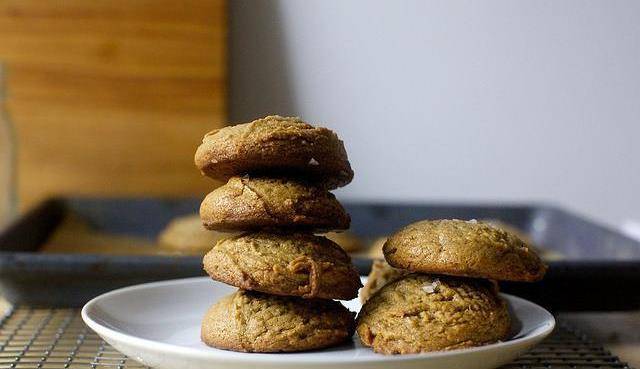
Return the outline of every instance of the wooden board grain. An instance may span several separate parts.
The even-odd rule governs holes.
[[[200,176],[193,164],[193,154],[203,134],[226,123],[226,3],[222,0],[153,1],[135,0],[68,0],[62,1],[20,0],[10,1],[0,0],[0,58],[7,67],[8,110],[18,135],[18,186],[22,209],[51,194],[98,195],[182,195],[201,194],[211,189],[216,183]]]

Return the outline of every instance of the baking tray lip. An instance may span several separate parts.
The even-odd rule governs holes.
[[[533,208],[540,209],[545,209],[562,210],[562,207],[555,203],[539,200],[524,201],[520,200],[468,200],[426,199],[400,199],[396,200],[392,199],[373,199],[356,198],[352,199],[341,199],[341,202],[349,205],[366,206],[413,206],[418,207],[422,206],[437,207],[445,207],[449,206],[460,207],[493,207],[523,209],[529,209]]]
[[[135,255],[131,256],[121,255],[84,254],[64,253],[46,253],[17,251],[0,251],[0,274],[12,270],[23,270],[27,267],[30,271],[33,267],[38,267],[40,262],[45,263],[54,262],[54,264],[42,265],[45,270],[58,266],[62,269],[67,269],[71,266],[76,265],[98,264],[116,267],[130,266],[135,265],[137,269],[149,266],[159,267],[163,266],[174,267],[178,264],[189,263],[202,265],[202,257],[191,255]],[[600,268],[605,269],[615,266],[635,269],[640,273],[640,260],[624,260],[605,259],[601,260],[563,260],[545,262],[550,266],[550,270],[572,269],[571,270],[583,269],[595,272]],[[371,258],[352,256],[352,260],[365,260],[370,262]],[[135,273],[134,269],[128,272]],[[122,271],[127,272],[127,268]]]
[[[622,237],[634,242],[639,242],[623,234],[619,230],[611,228],[572,210],[544,201],[485,201],[440,200],[436,201],[424,200],[414,200],[393,201],[388,199],[380,200],[351,199],[344,202],[348,206],[375,208],[395,208],[399,206],[418,208],[424,207],[435,208],[502,209],[542,212],[548,211],[573,217],[587,222],[592,226],[615,233],[618,237]],[[155,266],[170,265],[180,262],[185,262],[189,263],[201,260],[201,256],[181,255],[121,255],[62,253],[43,253],[38,251],[0,250],[0,274],[3,270],[12,269],[13,263],[61,262],[68,266],[74,264],[99,263],[126,265],[151,265]],[[60,196],[51,197],[42,201],[2,230],[0,235],[24,224],[25,219],[35,216],[45,208],[51,206],[61,209],[67,204],[76,201],[106,202],[119,201],[131,201],[135,202],[156,201],[175,203],[197,199],[197,196],[181,196],[168,198],[149,196],[118,196],[100,197],[79,195],[70,197]],[[577,268],[609,267],[613,265],[622,266],[640,267],[640,259],[623,260],[622,259],[571,259],[546,262],[555,268],[569,268],[573,270]],[[357,259],[357,254],[352,257]]]
[[[355,198],[344,199],[338,196],[341,203],[347,206],[388,207],[406,206],[417,207],[450,207],[473,208],[497,208],[513,210],[516,209],[525,210],[529,209],[557,211],[573,215],[597,224],[601,226],[601,223],[593,219],[571,209],[566,209],[563,205],[544,200],[472,200],[422,199],[377,199]],[[47,203],[62,205],[69,201],[94,201],[98,202],[123,201],[162,201],[178,203],[186,200],[203,199],[205,196],[179,196],[169,197],[147,196],[117,196],[99,197],[87,195],[75,195],[70,197],[60,196],[50,197],[44,200],[31,209],[30,211]]]
[[[546,200],[504,200],[496,199],[495,201],[487,200],[444,200],[414,199],[404,200],[406,199],[394,200],[389,199],[381,200],[353,199],[349,199],[341,202],[347,205],[361,206],[380,207],[408,206],[415,207],[438,207],[445,208],[452,207],[484,209],[489,208],[516,210],[548,211],[560,214],[571,216],[587,222],[592,226],[596,226],[617,234],[618,236],[626,238],[635,242],[640,242],[623,233],[618,229],[613,227],[579,211],[558,203],[551,202]]]
[[[14,251],[1,251],[0,256],[0,275],[20,271],[63,271],[72,273],[77,271],[69,268],[76,266],[83,269],[98,268],[102,271],[116,269],[118,273],[135,274],[148,273],[145,267],[150,266],[157,268],[166,267],[172,269],[187,265],[202,265],[202,256],[173,256],[151,255],[137,255],[133,256],[119,255],[84,254],[62,253],[52,253],[48,254],[35,252]]]
[[[76,261],[89,262],[93,261],[100,262],[110,261],[128,263],[132,261],[147,260],[159,263],[164,263],[173,264],[177,261],[202,260],[202,255],[116,255],[81,253],[44,253],[36,251],[0,251],[0,264],[4,261],[11,259],[18,261],[28,259],[32,261],[44,260],[48,261],[53,259],[71,262]],[[640,259],[623,260],[619,259],[602,259],[596,260],[569,259],[565,260],[555,260],[545,261],[546,264],[560,267],[569,265],[574,266],[597,266],[598,264],[635,265],[640,265]],[[351,259],[366,259],[373,260],[370,258],[362,257],[358,255],[351,255]]]
[[[193,255],[113,255],[81,253],[45,253],[34,251],[0,251],[0,260],[13,258],[17,260],[28,259],[35,261],[44,260],[57,259],[61,261],[69,261],[82,260],[83,262],[92,261],[105,261],[126,262],[138,260],[149,260],[158,262],[169,261],[180,261],[193,259],[194,260],[201,260],[203,256]]]
[[[0,288],[4,284],[12,284],[20,281],[35,280],[47,283],[45,278],[52,278],[50,282],[72,279],[81,284],[92,283],[105,283],[109,280],[129,280],[139,278],[146,280],[157,280],[172,279],[178,277],[204,275],[201,258],[170,262],[159,260],[142,259],[127,261],[120,260],[116,261],[95,260],[90,258],[74,259],[66,259],[71,261],[59,262],[59,259],[50,259],[40,262],[35,261],[30,258],[21,259],[0,257]]]

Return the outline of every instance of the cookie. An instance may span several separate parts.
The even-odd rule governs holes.
[[[506,232],[510,233],[519,238],[525,243],[532,249],[537,250],[537,248],[534,244],[532,239],[525,233],[513,225],[510,224],[497,219],[482,219],[478,221],[487,224],[495,228],[503,229]]]
[[[331,193],[323,189],[294,180],[288,179],[264,178],[244,176],[245,177],[232,177],[227,183],[210,193],[201,204],[200,211],[202,222],[206,228],[221,231],[245,230],[266,228],[291,229],[318,231],[349,228],[350,218],[343,207]]]
[[[330,189],[344,186],[352,180],[353,174],[343,143],[334,132],[326,128],[311,126],[298,118],[275,116],[268,116],[254,121],[212,131],[205,136],[195,155],[195,163],[204,175],[221,180],[227,180],[231,177],[246,174],[292,175],[310,179],[321,186]]]
[[[519,229],[512,225],[506,223],[499,220],[493,219],[486,219],[482,222],[488,223],[495,227],[500,228],[515,235],[524,241],[530,248],[536,252],[543,261],[557,261],[565,259],[564,255],[556,250],[546,248],[539,245],[534,244],[532,239],[525,233]]]
[[[222,238],[230,236],[228,233],[214,232],[208,231],[203,227],[201,219],[198,215],[188,215],[173,219],[158,236],[158,244],[160,252],[172,255],[203,255],[208,251]]]
[[[300,298],[275,296],[256,292],[239,290],[231,295],[225,297],[211,307],[205,315],[201,329],[201,339],[207,345],[222,349],[246,352],[283,352],[302,351],[323,348],[343,343],[354,334],[354,314],[338,302],[331,300],[305,300]]]
[[[357,236],[349,231],[343,232],[331,232],[324,234],[325,237],[336,243],[344,250],[349,253],[360,251],[363,247],[363,243],[361,239]]]
[[[510,318],[506,304],[498,295],[494,285],[490,281],[457,277],[411,274],[386,285],[366,302],[357,317],[356,330],[363,344],[372,347],[375,352],[386,354],[406,354],[457,349],[483,345],[506,339],[510,330]]]
[[[364,286],[360,291],[359,296],[360,300],[363,304],[378,291],[387,284],[399,279],[411,272],[401,269],[393,268],[384,260],[373,260],[371,271]]]
[[[427,220],[408,225],[390,237],[383,247],[384,256],[391,266],[416,272],[442,274],[514,281],[536,281],[542,279],[546,271],[546,267],[535,252],[524,242],[516,236],[504,230],[482,222],[457,220]]]
[[[244,289],[279,295],[296,296],[307,298],[341,299],[347,300],[357,297],[358,290],[362,285],[357,271],[351,263],[351,259],[338,245],[324,237],[300,233],[271,233],[259,232],[241,235],[221,240],[204,256],[204,269],[215,280]]]

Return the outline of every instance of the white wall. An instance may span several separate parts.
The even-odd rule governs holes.
[[[269,113],[291,114],[336,129],[345,142],[356,174],[354,182],[339,193],[343,198],[413,200],[550,201],[613,224],[629,218],[640,218],[640,144],[640,1],[593,0],[573,1],[447,1],[388,1],[293,0],[287,1],[230,1],[231,33],[231,118],[238,122]]]

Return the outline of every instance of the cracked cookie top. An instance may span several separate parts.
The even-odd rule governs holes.
[[[536,281],[542,279],[546,271],[546,267],[532,248],[514,234],[486,223],[474,221],[454,220],[426,220],[408,225],[390,237],[382,247],[385,258],[391,266],[415,272],[430,273],[514,281]]]
[[[324,237],[300,233],[271,233],[259,232],[239,235],[219,241],[204,258],[204,270],[215,280],[247,290],[253,290],[276,295],[298,296],[306,298],[340,299],[347,300],[357,297],[358,290],[362,285],[357,271],[351,263],[350,257],[338,245]]]
[[[350,222],[349,216],[333,194],[321,188],[297,180],[278,178],[245,177],[233,177],[224,185],[211,192],[203,201],[200,208],[201,219],[205,227],[212,230],[229,231],[271,228],[295,230],[320,231],[349,228]]]
[[[372,347],[375,352],[386,354],[404,354],[456,349],[483,345],[507,338],[510,331],[510,318],[505,302],[498,296],[495,285],[492,281],[459,277],[431,275],[410,274],[384,286],[366,301],[357,317],[356,330],[363,344]]]
[[[315,127],[295,117],[269,116],[246,123],[215,130],[205,136],[195,155],[195,163],[204,175],[221,180],[226,180],[234,176],[249,174],[253,175],[269,173],[270,175],[302,177],[323,188],[332,189],[346,185],[352,180],[353,174],[343,143],[333,131],[323,127]]]
[[[283,352],[300,351],[323,348],[343,343],[354,334],[354,314],[337,301],[329,300],[306,300],[298,298],[269,295],[256,292],[240,290],[225,297],[212,306],[206,314],[202,324],[201,337],[206,344],[217,348],[248,352]]]

